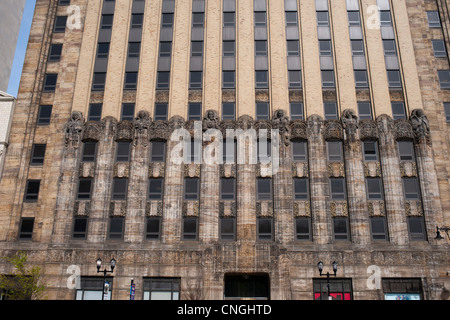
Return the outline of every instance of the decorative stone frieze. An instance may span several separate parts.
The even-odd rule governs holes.
[[[149,167],[148,176],[150,178],[161,178],[165,176],[165,163],[163,162],[152,162],[154,163],[149,163]]]
[[[307,140],[308,138],[307,131],[308,125],[307,127],[307,122],[303,120],[292,120],[290,123],[290,134],[291,140]]]
[[[330,212],[332,217],[347,217],[348,215],[348,206],[347,201],[331,201],[329,202]]]
[[[84,123],[82,134],[82,140],[83,142],[88,141],[99,141],[101,137],[103,129],[101,123],[97,121],[89,121]]]
[[[324,123],[324,128],[323,135],[325,140],[343,140],[343,129],[341,123],[337,120],[325,120]]]
[[[235,217],[236,215],[237,208],[236,203],[236,201],[220,201],[219,204],[219,215],[222,217]]]
[[[404,161],[400,162],[400,170],[402,177],[417,177],[417,169],[416,162],[414,161]]]
[[[296,200],[296,201],[293,202],[293,213],[294,217],[311,217],[311,207],[310,202],[309,200],[301,201]]]
[[[374,217],[378,217],[385,216],[386,214],[385,204],[384,200],[374,201],[373,200],[367,202],[369,216]]]
[[[118,141],[132,141],[134,136],[134,125],[132,121],[125,120],[117,123],[117,126],[115,134],[115,140]]]
[[[79,177],[82,178],[93,178],[95,174],[95,162],[80,162],[79,171]]]
[[[149,136],[150,140],[166,140],[170,139],[171,129],[170,125],[168,121],[160,120],[154,120],[150,125]]]
[[[273,217],[273,202],[269,200],[265,201],[257,201],[256,204],[256,213],[257,217]]]
[[[146,201],[145,214],[145,216],[148,217],[161,217],[163,212],[163,202],[161,201],[156,200]]]
[[[80,201],[75,201],[74,206],[74,216],[83,217],[88,217],[90,213],[90,210],[91,204],[89,200],[78,200]]]
[[[381,177],[381,166],[379,162],[377,161],[368,161],[364,162],[364,171],[365,177]]]
[[[222,136],[224,140],[227,136],[226,131],[229,130],[233,130],[233,133],[236,128],[236,121],[232,120],[222,120],[220,123],[220,128],[222,135]]]
[[[406,216],[423,216],[423,212],[422,203],[421,201],[405,201],[404,207],[405,205],[405,210]]]
[[[185,200],[187,201],[183,201],[182,209],[182,213],[184,217],[198,217],[199,215],[199,201]]]
[[[329,177],[335,177],[333,178],[341,177],[345,177],[345,166],[343,162],[332,162],[328,163],[328,171]]]
[[[127,178],[129,177],[130,167],[130,163],[128,162],[115,162],[114,165],[113,173],[114,177],[119,178]]]
[[[293,178],[294,177],[303,178],[307,178],[309,175],[308,163],[306,162],[293,162],[291,165]]]
[[[410,140],[414,139],[414,135],[412,126],[410,121],[409,121],[405,119],[396,119],[398,120],[394,120],[394,128],[395,136],[396,140]]]
[[[127,201],[125,200],[113,200],[110,203],[109,217],[124,217],[126,216],[127,206]]]
[[[363,120],[360,120],[358,125],[359,127],[359,136],[360,140],[378,140],[379,135],[378,131],[378,127],[376,121],[374,120],[367,119]]]

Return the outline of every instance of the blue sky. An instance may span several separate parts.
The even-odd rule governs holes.
[[[17,98],[17,96],[23,64],[27,47],[27,44],[32,21],[36,0],[26,0],[26,2],[22,20],[20,29],[18,39],[16,50],[11,72],[7,93]]]

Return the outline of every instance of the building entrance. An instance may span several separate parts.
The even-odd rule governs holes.
[[[224,280],[225,287],[224,294],[224,300],[266,300],[270,299],[270,279],[268,274],[226,274]]]

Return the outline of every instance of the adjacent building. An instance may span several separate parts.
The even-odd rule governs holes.
[[[27,251],[29,262],[41,266],[48,282],[47,294],[50,299],[129,299],[131,282],[135,299],[328,299],[326,272],[330,272],[330,294],[333,299],[449,299],[449,240],[444,228],[450,224],[449,174],[450,118],[449,14],[446,1],[424,0],[101,0],[37,0],[19,94],[12,121],[10,141],[0,188],[0,256],[8,256],[19,250]],[[109,292],[105,296],[102,271],[112,258],[114,270],[107,274]],[[10,273],[11,265],[1,262],[0,273]],[[104,262],[97,268],[98,257]]]

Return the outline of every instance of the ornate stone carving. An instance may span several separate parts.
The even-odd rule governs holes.
[[[274,129],[278,129],[281,137],[281,140],[287,147],[290,143],[290,135],[291,137],[290,128],[290,123],[289,118],[285,115],[285,111],[280,109],[276,111],[275,112],[272,122],[272,126]]]
[[[355,113],[352,109],[347,109],[342,112],[341,121],[342,126],[345,131],[346,135],[348,141],[352,142],[356,141],[356,137],[358,126],[358,118]]]
[[[293,178],[294,177],[303,178],[308,177],[309,173],[308,167],[308,163],[306,162],[293,162],[291,165]]]
[[[377,140],[379,136],[378,132],[378,128],[377,124],[375,120],[366,119],[364,120],[360,120],[359,123],[359,136],[360,140]]]
[[[381,177],[381,166],[379,162],[377,161],[368,161],[364,162],[364,169],[365,177]]]
[[[114,162],[113,176],[119,178],[129,178],[130,164],[129,162],[116,162],[115,164]]]
[[[330,162],[332,163],[328,163],[328,173],[330,177],[345,177],[345,167],[343,162]]]
[[[216,111],[214,110],[208,110],[203,118],[203,124],[202,122],[203,131],[205,131],[209,129],[219,129],[220,127],[220,121]]]
[[[348,216],[348,208],[347,201],[330,201],[329,204],[330,208],[330,212],[333,218],[334,217],[344,217]]]
[[[170,131],[171,127],[168,121],[160,120],[156,120],[151,123],[149,132],[150,131],[149,135],[150,139],[154,139],[169,140],[170,138]]]
[[[199,164],[191,163],[189,164],[184,164],[184,176],[187,177],[200,177],[201,165]]]
[[[408,139],[406,140],[414,139],[414,135],[411,123],[407,120],[405,119],[398,119],[394,121],[395,135],[396,140],[403,140]]]
[[[169,121],[169,125],[171,129],[171,131],[182,128],[186,127],[185,126],[185,120],[180,116],[172,116]]]
[[[148,146],[149,144],[149,132],[151,121],[151,119],[148,112],[142,110],[141,112],[140,110],[137,116],[134,120],[134,136],[133,143],[136,147],[136,145]]]
[[[272,177],[273,172],[272,171],[272,164],[271,162],[267,163],[263,163],[259,162],[256,165],[256,172],[257,176],[262,177]]]
[[[367,206],[368,204],[368,212],[370,217],[379,217],[384,216],[386,215],[385,206],[385,202],[382,200],[378,201],[368,201]]]
[[[74,206],[74,216],[83,217],[88,217],[90,213],[90,201],[75,201]]]
[[[406,216],[423,216],[423,212],[422,205],[421,201],[405,201],[404,205],[405,209]]]
[[[151,200],[153,201],[148,201],[146,202],[145,215],[147,217],[162,217],[163,205],[162,201],[155,201]]]
[[[95,162],[81,162],[79,168],[79,177],[82,178],[92,178],[94,177],[95,167]]]
[[[257,201],[256,204],[256,216],[259,217],[273,217],[273,202],[271,201]]]
[[[251,116],[247,115],[243,115],[239,117],[236,124],[236,127],[243,130],[246,130],[254,128],[255,124],[255,122],[253,118]]]
[[[293,211],[294,217],[310,217],[311,215],[310,202],[308,201],[294,201],[293,204]]]
[[[110,204],[110,209],[109,213],[110,217],[124,217],[126,216],[127,206],[127,202],[122,200],[112,200]]]
[[[309,116],[307,120],[307,128],[308,136],[317,135],[321,134],[323,120],[321,119],[323,118],[318,115],[314,114],[314,115]]]
[[[220,167],[220,177],[230,178],[232,177],[236,177],[236,165],[234,164],[221,164]]]
[[[101,136],[102,130],[101,124],[97,121],[89,121],[84,123],[82,135],[82,141],[99,141]]]
[[[199,201],[184,201],[182,207],[182,213],[184,217],[198,217],[199,215]]]
[[[410,119],[415,139],[416,139],[417,143],[421,143],[423,140],[427,143],[431,142],[430,136],[430,132],[429,123],[427,118],[423,110],[421,109],[416,109],[411,112],[411,114]]]
[[[307,127],[307,122],[303,120],[292,120],[290,123],[290,129],[291,135],[290,135],[292,140],[296,139],[305,140],[308,138],[307,131],[308,125]]]
[[[77,149],[80,145],[81,141],[84,122],[83,115],[80,111],[73,111],[69,120],[66,124],[64,129],[65,135],[65,147],[71,147]]]
[[[165,173],[165,163],[163,162],[154,162],[149,164],[149,173],[148,171],[149,178],[159,178],[164,177]]]
[[[117,127],[115,136],[115,140],[118,141],[131,141],[133,140],[134,132],[134,126],[132,121],[125,120],[117,123]]]
[[[226,130],[229,129],[234,131],[236,128],[236,121],[232,120],[224,120],[220,122],[219,126],[222,133],[223,139],[227,138],[226,137]]]
[[[219,215],[222,217],[235,217],[236,215],[236,201],[220,201],[219,204]]]
[[[343,132],[341,123],[337,120],[325,120],[324,130],[323,134],[325,140],[343,140]]]
[[[403,161],[401,162],[400,163],[400,170],[402,177],[412,177],[417,176],[417,172],[416,163],[415,161]]]
[[[255,122],[255,129],[257,130],[258,138],[262,137],[260,133],[260,130],[266,130],[267,136],[266,134],[267,139],[271,139],[271,132],[272,126],[271,121],[267,120],[258,120],[256,121]]]

